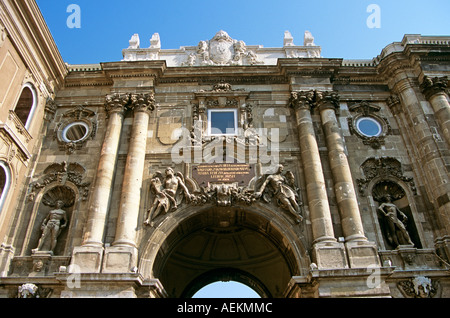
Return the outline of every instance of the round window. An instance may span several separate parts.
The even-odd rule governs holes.
[[[62,137],[64,141],[69,142],[76,142],[80,141],[84,139],[88,136],[89,132],[89,127],[86,123],[82,122],[73,122],[68,125],[63,129],[62,133]]]
[[[382,131],[382,127],[380,123],[375,119],[371,117],[362,117],[357,120],[356,123],[357,130],[363,135],[369,137],[376,137],[381,135]]]

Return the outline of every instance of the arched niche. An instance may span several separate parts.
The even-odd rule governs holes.
[[[397,234],[397,239],[393,237],[392,229],[389,231],[389,218],[381,212],[379,208],[383,208],[383,203],[392,204],[397,208],[397,216],[404,225],[410,239],[410,240],[416,248],[422,248],[422,242],[420,236],[420,228],[417,221],[418,217],[414,201],[407,187],[399,180],[384,178],[374,179],[371,185],[371,191],[372,197],[375,202],[376,210],[376,217],[379,227],[385,248],[391,250],[396,248],[400,245],[409,245],[400,230],[397,226],[391,226],[396,228]]]
[[[28,245],[26,253],[31,255],[31,251],[37,247],[42,234],[42,225],[49,212],[57,207],[57,201],[62,201],[63,205],[62,209],[66,212],[67,223],[64,229],[62,229],[57,239],[57,243],[53,253],[54,255],[59,256],[65,255],[69,237],[70,227],[78,196],[78,191],[75,185],[71,184],[70,182],[66,182],[64,185],[56,183],[51,184],[44,188],[42,192],[37,196],[33,211],[34,219],[29,228],[28,239]],[[46,251],[50,247],[50,243],[47,239],[44,244],[42,251]]]

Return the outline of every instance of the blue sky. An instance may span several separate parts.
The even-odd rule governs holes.
[[[200,40],[209,40],[221,29],[227,31],[232,38],[243,41],[248,45],[262,45],[266,47],[282,47],[284,31],[289,30],[293,36],[295,45],[302,45],[304,30],[310,30],[315,38],[315,44],[322,46],[322,56],[330,58],[361,59],[370,59],[378,55],[385,46],[393,42],[401,41],[404,34],[441,35],[450,35],[450,24],[447,16],[450,11],[450,0],[320,0],[316,1],[290,0],[228,0],[224,1],[200,0],[132,0],[128,1],[110,0],[36,0],[65,61],[70,64],[78,64],[117,61],[122,59],[122,49],[128,47],[128,41],[134,33],[139,33],[142,47],[148,47],[153,33],[160,33],[162,49],[176,49],[182,46],[197,45]],[[77,4],[81,10],[81,28],[69,28],[66,22],[71,13],[66,11],[70,4]],[[381,28],[369,28],[366,21],[373,12],[367,12],[367,7],[371,4],[377,4],[380,9]]]
[[[153,33],[160,33],[162,49],[176,49],[182,46],[196,46],[200,40],[210,40],[218,30],[225,30],[232,38],[243,41],[248,45],[262,45],[266,47],[282,47],[284,32],[288,29],[293,36],[295,45],[302,45],[304,30],[309,30],[315,38],[315,44],[322,46],[322,56],[329,58],[360,59],[370,59],[377,56],[385,46],[393,42],[401,41],[405,34],[440,35],[450,35],[450,25],[448,17],[450,10],[450,0],[307,0],[215,0],[131,0],[127,1],[111,0],[36,0],[65,62],[72,64],[83,64],[118,61],[122,60],[122,49],[127,48],[129,40],[134,33],[139,33],[142,48],[150,46],[150,39]],[[200,297],[229,296],[225,293],[226,288],[231,289],[233,297],[254,297],[254,293],[241,292],[240,285],[227,283],[214,285],[200,293]],[[67,7],[72,4],[77,4],[81,10],[81,28],[69,28],[66,21],[73,11],[67,12]],[[367,12],[367,7],[375,3],[380,9],[380,28],[369,28],[366,21],[373,12]]]
[[[216,282],[208,285],[201,289],[195,294],[194,294],[193,298],[261,298],[258,294],[249,287],[243,284],[232,281],[227,282]]]

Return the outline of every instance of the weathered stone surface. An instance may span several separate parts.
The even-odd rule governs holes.
[[[41,44],[54,49],[51,38],[34,37],[38,43],[13,36],[24,27],[33,34],[46,27],[39,22],[27,23],[21,19],[38,14],[36,9],[16,5],[14,1],[4,1],[11,15],[0,15],[0,74],[12,82],[0,84],[0,181],[6,183],[0,201],[0,297],[85,297],[190,297],[203,286],[218,280],[235,280],[248,285],[263,297],[443,297],[449,296],[450,218],[448,65],[428,52],[446,52],[450,38],[406,35],[402,41],[388,45],[376,59],[356,61],[322,57],[312,35],[306,31],[303,46],[295,46],[291,33],[285,32],[283,48],[251,47],[221,31],[208,41],[178,50],[162,50],[159,35],[154,33],[149,48],[141,48],[138,36],[133,36],[122,61],[90,65],[64,65],[56,49],[35,51]],[[67,223],[57,234],[51,249],[35,251],[43,229],[49,226],[44,218],[60,199],[66,203]],[[32,122],[21,123],[22,112],[15,112],[15,101],[27,84],[32,82],[38,103]],[[52,70],[42,70],[33,63],[49,60]],[[213,134],[214,127],[226,133]],[[212,172],[203,168],[220,167]],[[33,60],[18,56],[37,56]]]

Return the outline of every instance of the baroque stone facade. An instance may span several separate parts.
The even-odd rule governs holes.
[[[31,33],[48,34],[44,20],[31,23],[2,13],[22,11],[24,16],[41,16],[33,0],[22,6],[6,0],[1,1],[0,73],[11,82],[0,84],[2,102],[1,121],[0,167],[3,171],[0,222],[0,297],[189,297],[210,282],[233,280],[249,285],[263,297],[376,297],[417,298],[450,297],[450,186],[449,179],[450,109],[448,91],[450,37],[428,37],[406,34],[401,42],[386,45],[379,56],[369,60],[349,60],[323,57],[310,32],[305,32],[304,46],[297,46],[287,30],[282,48],[250,47],[221,30],[209,39],[176,50],[162,49],[159,34],[152,36],[150,48],[141,48],[138,34],[133,36],[123,54],[124,60],[93,65],[64,65],[56,49],[37,56],[54,68],[41,70],[26,58],[32,45],[13,46],[25,40],[16,36],[18,25],[27,25]],[[35,91],[36,111],[23,111],[22,92],[30,87]],[[36,46],[55,47],[49,36]]]

